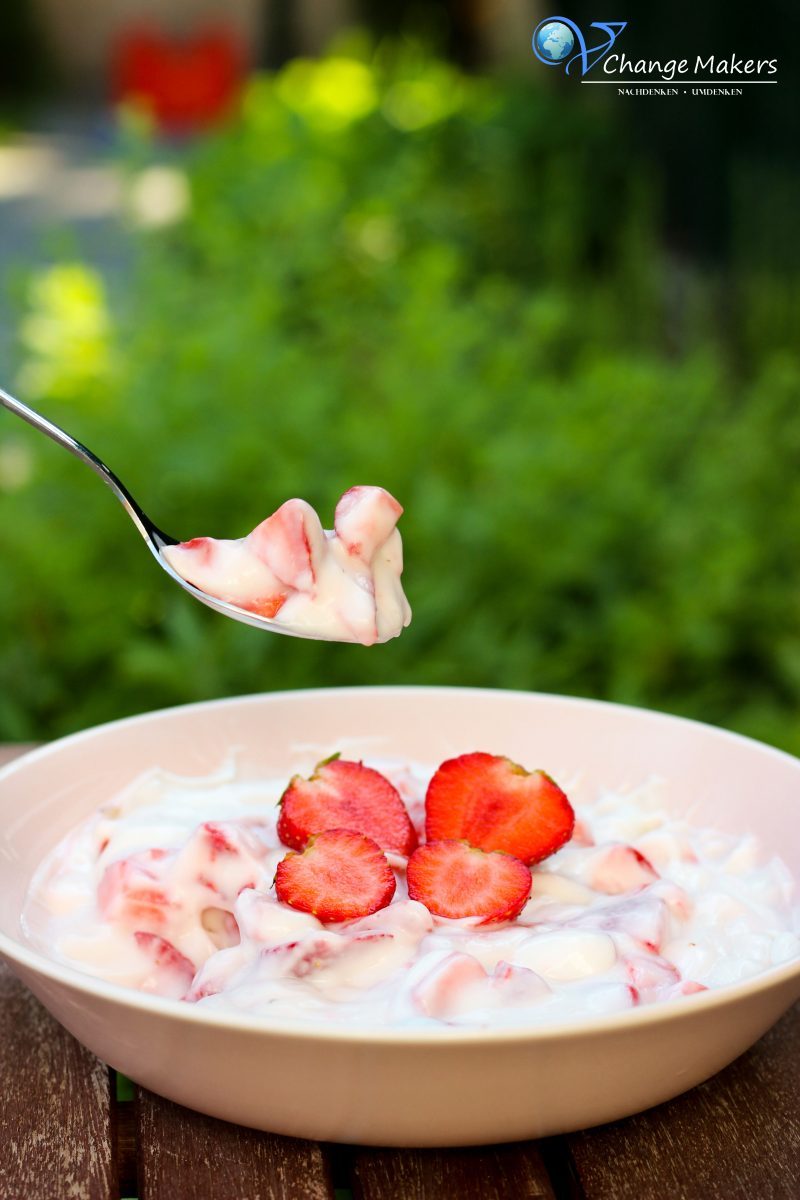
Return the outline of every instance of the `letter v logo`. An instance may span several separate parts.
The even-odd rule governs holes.
[[[592,36],[593,44],[589,45],[581,29],[576,22],[566,17],[557,16],[547,18],[538,24],[532,36],[532,48],[537,58],[548,67],[564,65],[566,74],[570,74],[573,66],[579,64],[580,74],[585,75],[607,55],[627,25],[625,21],[592,22],[589,28],[599,32],[600,40]]]

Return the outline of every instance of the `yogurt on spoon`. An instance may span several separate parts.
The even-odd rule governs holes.
[[[412,617],[401,583],[403,563],[402,541],[396,526],[403,508],[384,488],[358,485],[345,492],[336,506],[333,531],[324,530],[313,507],[301,499],[290,499],[244,538],[231,540],[202,537],[163,547],[161,554],[172,569],[183,579],[212,596],[263,617],[301,636],[371,645],[397,637]]]

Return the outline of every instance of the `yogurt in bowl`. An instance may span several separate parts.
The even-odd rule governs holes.
[[[721,1068],[757,1040],[800,994],[800,961],[793,951],[789,878],[800,875],[800,762],[734,734],[659,714],[577,699],[467,689],[377,688],[272,694],[172,709],[90,730],[29,755],[0,774],[0,952],[60,1021],[105,1061],[157,1092],[211,1114],[289,1135],[381,1145],[458,1145],[544,1136],[626,1116],[682,1092]],[[530,766],[542,764],[564,785],[578,816],[577,835],[533,869],[533,897],[512,920],[492,927],[440,921],[403,896],[403,863],[395,860],[396,893],[388,905],[358,923],[315,927],[305,915],[279,906],[271,890],[274,862],[285,854],[265,821],[286,782],[338,748],[348,760],[365,760],[391,776],[421,834],[420,801],[429,770],[475,746]],[[226,919],[200,927],[210,942],[206,960],[172,927],[173,944],[195,968],[189,988],[233,949],[255,953],[206,994],[182,999],[142,987],[123,960],[73,954],[86,929],[47,925],[77,919],[85,899],[78,876],[71,902],[65,879],[35,873],[61,842],[80,828],[92,874],[100,841],[94,814],[122,796],[112,855],[117,862],[156,848],[182,855],[204,824],[231,822],[263,873],[230,883],[240,942],[225,946]],[[313,954],[284,949],[280,973],[259,974],[271,951],[264,936],[263,909],[304,927],[301,938],[282,932],[280,946],[310,937],[341,949],[320,969]],[[615,845],[638,851],[658,878],[616,881]],[[352,970],[359,955],[361,1016],[344,1021]],[[628,975],[632,958],[658,965],[653,954],[673,967],[657,979]],[[439,988],[435,975],[455,960],[469,971]],[[34,885],[57,887],[46,909],[28,899]],[[515,972],[529,989],[522,1005],[511,1003]],[[385,961],[379,947],[411,956],[408,966]],[[694,906],[688,918],[673,910],[681,890]],[[614,1004],[587,1004],[584,988],[600,992]],[[654,901],[634,917],[624,904]],[[263,1005],[265,987],[277,992],[278,1004]],[[168,840],[163,805],[169,800],[172,841]],[[372,1020],[381,1000],[392,1018]],[[648,869],[625,849],[625,864]],[[680,991],[689,982],[707,990]]]
[[[739,838],[668,814],[655,782],[624,793],[601,791],[580,808],[573,838],[533,869],[530,897],[514,919],[488,922],[478,917],[445,918],[409,896],[404,855],[388,854],[396,879],[390,903],[354,920],[325,920],[290,906],[275,893],[276,869],[288,850],[279,837],[278,804],[287,779],[239,780],[233,766],[218,775],[193,780],[153,771],[88,818],[50,853],[34,878],[23,919],[30,940],[47,955],[97,977],[213,1010],[355,1028],[534,1028],[684,997],[746,979],[800,954],[800,920],[791,873],[779,857],[765,855],[752,833]],[[372,763],[405,801],[420,839],[424,838],[425,794],[433,770],[377,760]]]

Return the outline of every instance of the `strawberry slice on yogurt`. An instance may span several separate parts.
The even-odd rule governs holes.
[[[407,811],[397,790],[382,774],[362,763],[344,760],[338,754],[318,764],[309,780],[295,775],[280,800],[281,812],[277,827],[278,836],[285,845],[296,850],[303,850],[312,836],[327,829],[337,828],[353,830],[372,838],[385,851],[407,857],[417,846],[417,836]]]
[[[395,638],[410,621],[412,615],[400,582],[403,567],[402,540],[396,527],[403,508],[384,488],[358,485],[345,493],[337,504],[333,530],[325,531],[315,510],[302,499],[290,499],[244,538],[231,540],[201,537],[163,548],[162,553],[169,566],[183,579],[209,595],[270,620],[299,636],[369,645]]]

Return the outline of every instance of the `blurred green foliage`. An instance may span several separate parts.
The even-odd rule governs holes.
[[[240,692],[332,684],[411,682],[487,685],[587,694],[669,709],[738,728],[800,752],[800,372],[797,280],[743,259],[731,278],[712,278],[667,255],[659,233],[659,183],[635,160],[607,111],[517,83],[471,78],[410,48],[356,49],[347,56],[297,63],[251,84],[238,120],[153,177],[166,152],[131,136],[130,186],[160,178],[171,221],[137,230],[135,276],[118,298],[85,265],[61,264],[32,281],[19,329],[24,361],[18,387],[111,463],[158,524],[177,536],[240,536],[292,494],[307,497],[329,524],[337,495],[353,483],[382,483],[405,504],[406,583],[415,621],[397,642],[370,650],[261,635],[194,604],[158,570],[114,501],[86,469],[9,417],[0,430],[1,619],[0,738],[40,738],[146,708]],[[188,177],[189,209],[177,220],[182,187]]]

